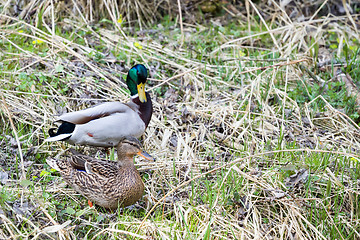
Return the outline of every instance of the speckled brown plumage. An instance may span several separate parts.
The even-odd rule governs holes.
[[[131,137],[127,137],[120,142],[117,148],[118,154],[118,162],[112,161],[102,160],[79,154],[73,151],[64,159],[52,159],[49,163],[52,167],[56,163],[55,169],[59,170],[61,175],[68,184],[77,191],[94,203],[100,206],[111,209],[116,209],[120,206],[123,207],[131,205],[142,197],[144,190],[144,185],[139,173],[133,163],[133,158],[135,154],[140,154],[141,148],[140,144],[136,138]],[[152,161],[151,156],[144,152],[142,156]]]

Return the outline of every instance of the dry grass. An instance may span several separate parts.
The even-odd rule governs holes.
[[[277,14],[271,23],[263,19],[257,6],[249,0],[249,22],[238,23],[242,37],[224,33],[214,40],[216,47],[199,49],[196,45],[212,31],[208,26],[184,24],[181,32],[177,26],[166,36],[165,29],[155,30],[155,36],[145,30],[137,31],[135,37],[117,21],[121,13],[112,2],[101,1],[98,5],[112,17],[108,26],[88,26],[89,16],[76,13],[60,20],[55,17],[52,1],[44,1],[42,16],[37,15],[33,24],[4,14],[0,14],[1,66],[11,66],[0,72],[1,100],[0,125],[3,129],[0,154],[2,161],[0,171],[9,173],[9,180],[1,186],[0,194],[6,201],[0,201],[0,238],[70,239],[85,238],[97,239],[108,235],[111,239],[122,238],[205,239],[327,239],[331,237],[359,239],[359,154],[360,146],[358,125],[345,114],[334,107],[321,95],[300,105],[291,94],[298,85],[305,86],[326,82],[320,78],[314,79],[301,69],[311,69],[315,64],[313,54],[316,44],[325,45],[330,31],[346,42],[360,37],[353,25],[352,16],[332,17],[295,22],[275,4]],[[158,159],[152,164],[135,161],[143,176],[146,188],[144,198],[133,208],[114,215],[85,206],[85,200],[64,184],[55,173],[41,176],[42,170],[49,171],[44,158],[55,155],[68,145],[43,142],[56,114],[80,109],[105,101],[128,100],[122,77],[135,62],[145,64],[150,71],[149,89],[154,100],[154,115],[143,139],[145,149]],[[59,215],[61,203],[77,211]],[[102,150],[85,147],[81,151],[103,155]],[[245,51],[260,53],[255,57],[242,55]],[[54,30],[59,25],[69,33]],[[138,14],[147,7],[132,10]],[[24,45],[18,39],[26,39]],[[276,56],[269,60],[269,54]]]

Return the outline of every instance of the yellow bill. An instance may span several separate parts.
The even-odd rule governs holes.
[[[137,85],[137,87],[139,99],[141,102],[145,102],[147,101],[145,91],[145,84],[143,83],[141,83]]]

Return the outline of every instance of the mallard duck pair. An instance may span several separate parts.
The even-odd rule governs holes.
[[[72,144],[89,145],[93,146],[108,147],[117,146],[118,161],[115,162],[97,159],[83,155],[75,154],[74,153],[64,160],[58,159],[52,159],[48,160],[49,165],[58,170],[67,183],[84,196],[95,203],[103,207],[111,209],[115,209],[119,206],[125,207],[134,203],[143,195],[144,189],[144,185],[139,174],[134,165],[133,161],[133,157],[138,154],[149,160],[154,160],[151,156],[145,152],[141,152],[141,146],[139,142],[136,138],[141,136],[144,132],[150,121],[152,113],[152,104],[150,96],[145,90],[145,85],[147,78],[147,70],[144,65],[139,64],[134,66],[129,70],[126,82],[131,94],[131,99],[129,103],[112,102],[104,103],[94,107],[74,112],[67,113],[60,116],[58,121],[62,123],[55,133],[54,129],[49,130],[50,137],[45,141],[66,141]]]

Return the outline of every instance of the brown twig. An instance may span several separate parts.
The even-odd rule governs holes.
[[[178,5],[179,17],[179,21],[181,33],[180,46],[181,47],[184,41],[184,32],[183,28],[182,13],[181,4],[180,0],[177,0]]]

